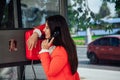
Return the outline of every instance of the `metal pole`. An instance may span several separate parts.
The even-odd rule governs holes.
[[[18,66],[17,69],[18,76],[18,80],[25,80],[25,69],[23,64],[22,66]]]
[[[67,0],[60,0],[60,14],[66,18],[67,20]]]

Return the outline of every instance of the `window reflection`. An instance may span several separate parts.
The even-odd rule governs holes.
[[[13,0],[0,0],[0,29],[5,29],[14,28],[14,14],[12,13],[14,13],[13,9],[14,11],[13,6]]]
[[[25,28],[31,28],[40,24],[44,23],[45,21],[45,17],[50,16],[48,15],[59,14],[59,0],[21,0],[21,4],[22,14],[22,26]]]
[[[22,25],[23,28],[31,28],[40,24],[44,23],[45,21],[45,17],[49,16],[50,15],[59,14],[59,0],[20,0],[21,8],[21,10],[20,14],[18,11],[20,10],[20,8],[17,7],[20,5],[17,5],[17,1],[19,4],[19,0],[0,0],[0,29],[11,29],[18,28],[18,26]],[[22,19],[22,24],[17,25],[18,23],[16,22],[21,22]],[[20,21],[15,21],[18,20]],[[21,15],[18,15],[19,14]],[[21,19],[18,19],[19,18]]]

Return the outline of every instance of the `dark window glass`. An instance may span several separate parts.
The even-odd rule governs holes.
[[[25,28],[30,28],[34,27],[43,23],[45,23],[45,18],[50,15],[59,14],[59,0],[21,0],[21,5],[22,19],[22,27]]]
[[[96,45],[99,45],[100,44],[100,40],[99,39],[93,42],[95,43],[92,44]]]
[[[100,45],[103,46],[109,46],[110,39],[108,38],[102,38],[100,42]]]
[[[109,46],[110,39],[108,38],[103,38],[96,40],[94,43],[94,45],[105,46]]]
[[[14,11],[13,0],[0,0],[0,29],[9,29],[14,28]]]
[[[110,45],[113,46],[117,46],[115,47],[119,46],[120,42],[119,44],[120,40],[117,38],[111,38]]]

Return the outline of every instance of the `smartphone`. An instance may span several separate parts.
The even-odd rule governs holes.
[[[59,31],[55,31],[52,36],[52,37],[56,37],[61,33]]]
[[[54,37],[54,38],[60,35],[60,31],[59,27],[56,27],[54,31],[50,40],[49,41]]]

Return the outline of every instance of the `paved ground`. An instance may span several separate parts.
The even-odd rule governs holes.
[[[82,64],[79,64],[78,73],[80,74],[81,78],[81,80],[120,80],[120,67],[117,72],[117,70],[113,71],[113,70],[98,69],[86,67],[79,66]],[[17,74],[16,74],[17,72],[16,67],[12,67],[14,68],[7,68],[3,71],[0,73],[0,80],[17,80]],[[42,67],[41,64],[35,64],[34,67],[36,76],[36,80],[46,80],[46,76],[45,75]],[[33,70],[31,65],[27,65],[25,68],[25,80],[34,80],[35,77],[34,74]],[[11,77],[13,78],[6,79],[2,79],[2,77],[4,78]],[[1,68],[0,70],[2,70]]]
[[[103,69],[105,70],[101,69],[97,69],[86,67],[79,66],[81,65],[80,63],[79,65],[78,71],[81,77],[81,80],[120,80],[120,76],[119,78],[120,74],[120,67],[118,71],[117,70],[113,71],[114,70],[109,70]],[[37,79],[42,80],[46,80],[46,78],[44,74],[44,72],[41,65],[39,64],[35,65],[34,66],[36,72],[36,75]],[[25,75],[26,73],[26,79],[33,79],[34,77],[32,70],[32,67],[31,66],[27,66],[25,71],[26,71]],[[85,46],[76,46],[79,47],[87,47]],[[79,53],[79,51],[81,50],[77,49],[78,53]],[[81,60],[83,58],[80,58],[80,62]],[[81,57],[80,55],[79,57]]]
[[[120,76],[119,78],[120,74],[120,71],[116,71],[104,70],[96,69],[82,68],[78,68],[78,71],[81,76],[81,80],[120,80]]]
[[[80,73],[81,80],[120,80],[120,71],[107,70],[95,69],[89,68],[79,67],[78,70],[79,75]],[[31,65],[25,67],[25,80],[46,80],[46,77],[43,70],[42,66],[39,64],[38,64],[34,65],[34,66],[36,77],[36,79],[33,78],[35,78],[33,70]],[[11,69],[10,68],[6,68],[3,73],[6,73],[7,71],[7,74],[3,76],[2,77],[4,78],[0,78],[0,80],[17,80],[16,74],[17,76],[16,72],[11,72]],[[16,67],[15,66],[12,70],[16,71]],[[2,74],[1,72],[0,76]],[[10,75],[7,75],[8,74]]]
[[[79,73],[81,77],[81,80],[120,80],[120,76],[119,78],[120,74],[120,71],[105,70],[95,69],[87,68],[83,68],[79,67],[78,70]],[[46,77],[45,76],[42,68],[41,65],[34,65],[35,70],[37,79],[42,80],[46,80]],[[27,66],[25,70],[25,75],[26,73],[25,77],[26,75],[26,79],[30,80],[34,79],[33,70],[32,72],[32,67],[31,66]]]

